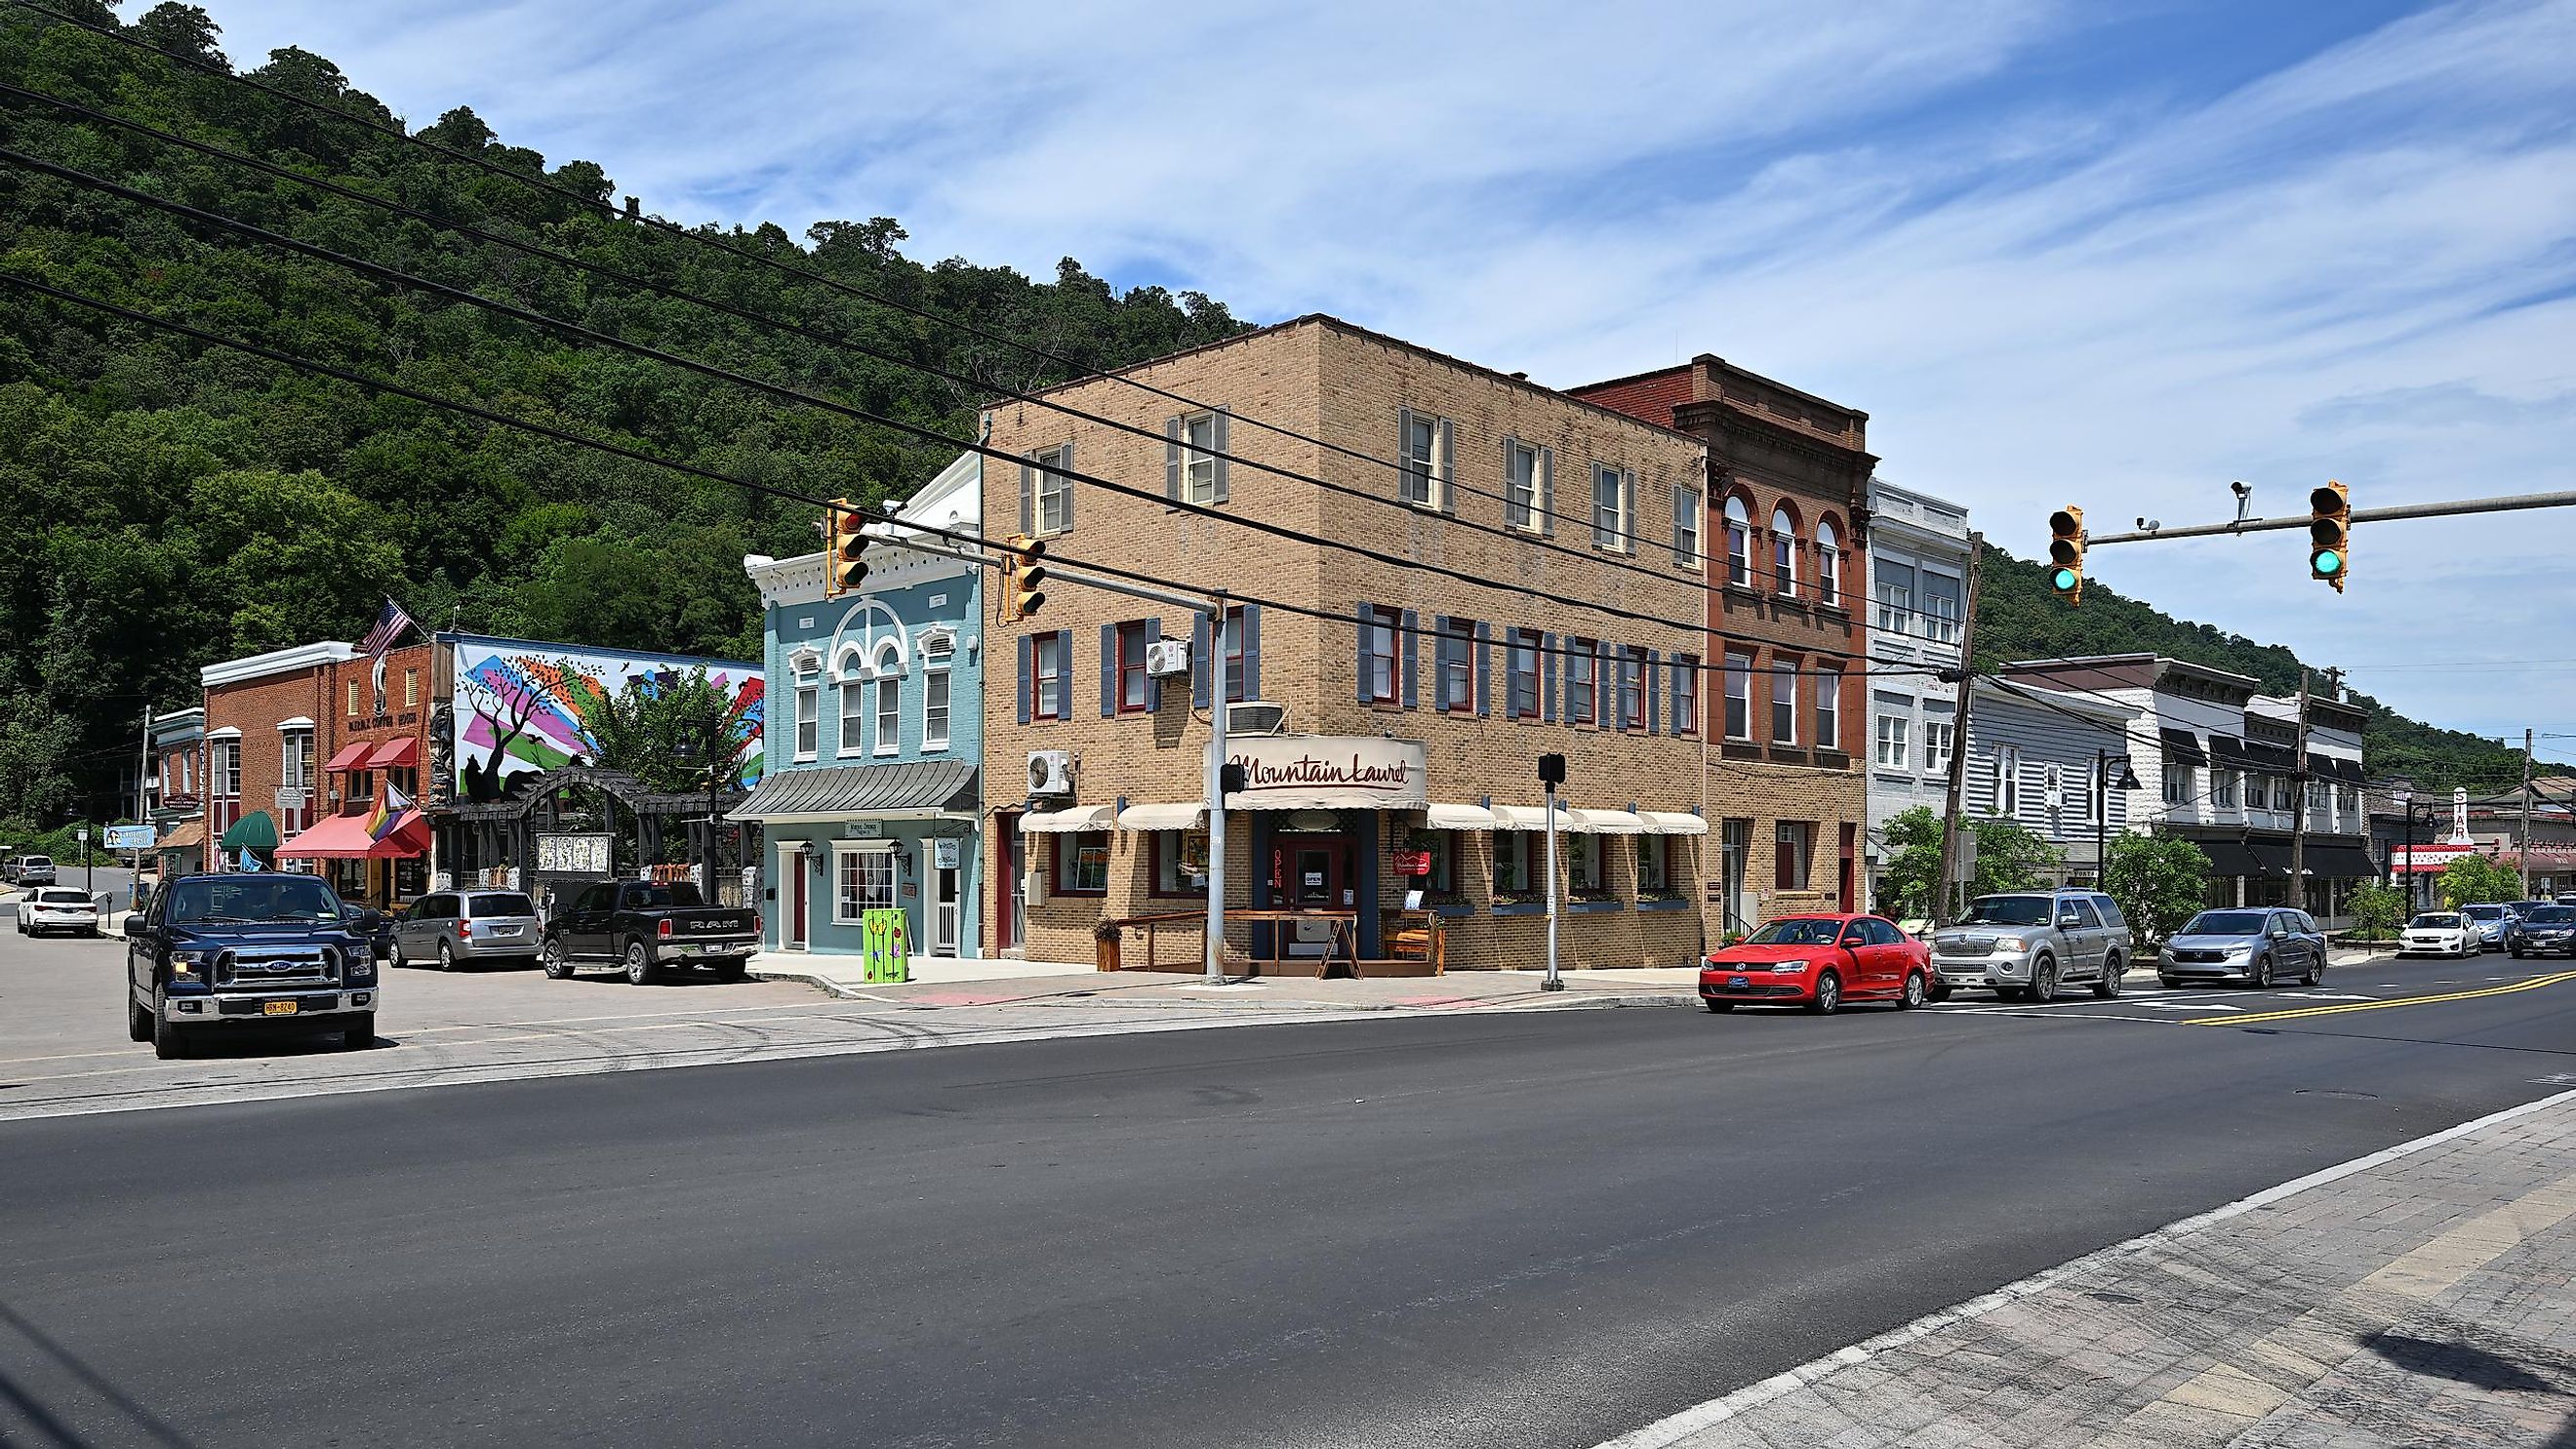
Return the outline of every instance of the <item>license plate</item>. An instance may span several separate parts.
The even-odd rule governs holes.
[[[1733,976],[1728,978],[1727,987],[1731,990],[1741,990],[1748,989],[1750,984],[1749,978],[1740,976]]]
[[[262,1011],[265,1016],[291,1016],[298,1012],[298,1003],[293,1000],[274,1000],[263,1003]]]

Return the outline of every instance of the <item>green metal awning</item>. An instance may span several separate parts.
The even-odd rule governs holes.
[[[264,809],[246,815],[226,830],[220,840],[220,845],[228,851],[246,848],[262,852],[274,852],[281,841],[274,818]]]

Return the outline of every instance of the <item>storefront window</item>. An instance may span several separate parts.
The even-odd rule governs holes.
[[[1105,895],[1109,878],[1110,838],[1107,832],[1083,832],[1049,836],[1053,848],[1055,892],[1061,895]]]
[[[1604,892],[1603,838],[1589,834],[1569,833],[1563,836],[1560,843],[1565,854],[1570,890],[1577,895],[1596,895]]]
[[[1152,836],[1155,864],[1154,895],[1204,897],[1207,887],[1208,836],[1205,831],[1156,831]]]
[[[1493,834],[1494,848],[1494,890],[1497,895],[1525,896],[1537,893],[1542,888],[1538,883],[1544,859],[1544,848],[1537,832],[1521,831],[1498,831]]]
[[[892,849],[843,849],[836,852],[835,921],[845,923],[861,922],[864,911],[896,906],[895,859]]]
[[[1637,888],[1641,896],[1664,893],[1669,887],[1668,853],[1672,837],[1651,835],[1637,837]]]

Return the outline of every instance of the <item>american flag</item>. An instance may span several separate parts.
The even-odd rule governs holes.
[[[359,647],[367,654],[380,659],[404,631],[414,626],[415,620],[397,603],[388,596],[376,621],[362,640]]]

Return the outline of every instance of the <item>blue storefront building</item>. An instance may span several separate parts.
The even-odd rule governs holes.
[[[982,673],[980,572],[970,564],[882,545],[869,548],[863,590],[827,600],[823,554],[744,561],[764,600],[767,772],[732,819],[762,826],[765,948],[776,951],[860,955],[868,912],[902,909],[912,957],[971,957],[977,954]],[[964,454],[903,505],[900,519],[970,534],[980,530],[980,459]],[[881,539],[904,536],[901,523],[870,526]]]

